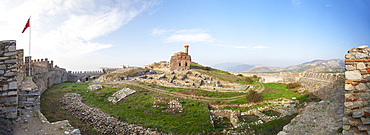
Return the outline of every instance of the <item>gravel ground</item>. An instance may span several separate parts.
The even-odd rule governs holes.
[[[306,104],[306,107],[300,110],[299,114],[293,119],[291,121],[288,125],[284,126],[283,131],[279,132],[278,135],[338,135],[342,134],[336,131],[341,128],[343,123],[342,120],[343,116],[344,100],[344,88],[336,92],[331,96],[326,99],[319,102],[313,102]]]
[[[81,133],[78,129],[74,129],[69,123],[68,120],[61,121],[52,123],[46,122],[41,114],[40,116],[39,110],[35,108],[31,108],[27,109],[20,109],[20,116],[13,122],[14,128],[13,134],[16,135],[60,135],[71,134],[75,134],[76,135]]]

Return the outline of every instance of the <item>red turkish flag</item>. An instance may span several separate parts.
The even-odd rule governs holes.
[[[22,32],[23,34],[25,30],[29,27],[30,27],[30,18],[29,18]]]

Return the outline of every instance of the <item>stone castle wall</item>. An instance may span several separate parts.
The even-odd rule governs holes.
[[[14,40],[2,40],[4,41],[0,41],[0,91],[0,117],[11,118],[17,118],[18,96],[17,92],[18,88],[18,84],[16,79],[17,71],[17,60],[16,41]]]
[[[345,75],[345,99],[344,103],[345,109],[344,107],[343,130],[343,134],[370,134],[370,109],[369,105],[370,97],[370,58],[369,51],[370,53],[370,48],[366,46],[360,46],[360,47],[349,50],[345,57],[345,70],[346,68]]]
[[[341,89],[343,86],[342,81],[343,83],[343,74],[341,73],[319,73],[305,72],[300,74],[300,77],[298,81],[304,88],[314,95],[322,99],[326,99],[337,91]]]
[[[243,75],[247,76],[251,76],[256,75],[261,78],[262,83],[286,83],[299,82],[304,88],[304,89],[308,91],[314,95],[322,99],[324,99],[330,96],[338,90],[340,90],[343,86],[342,82],[344,77],[343,73],[324,73],[304,72],[300,73],[296,72],[283,72],[279,73],[254,73],[256,74],[250,73],[243,73]]]

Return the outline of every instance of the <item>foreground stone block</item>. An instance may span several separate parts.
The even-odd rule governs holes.
[[[360,71],[356,70],[357,71],[346,71],[345,74],[346,79],[351,80],[361,80],[362,78]]]

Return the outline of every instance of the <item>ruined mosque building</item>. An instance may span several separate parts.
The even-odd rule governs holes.
[[[188,51],[189,47],[190,46],[186,45],[184,47],[184,52],[179,52],[175,53],[172,57],[171,55],[170,64],[170,69],[171,71],[176,70],[189,70],[190,68],[191,57],[192,56],[188,55]]]

